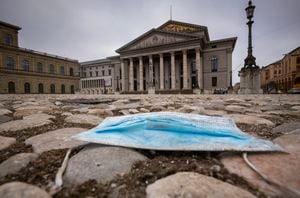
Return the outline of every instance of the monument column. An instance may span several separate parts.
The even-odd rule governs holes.
[[[139,79],[140,91],[143,91],[144,90],[144,86],[143,71],[143,61],[142,57],[139,57]]]
[[[188,78],[188,74],[187,61],[187,51],[185,50],[182,51],[183,55],[183,89],[188,89],[188,80],[187,82]]]
[[[133,71],[133,58],[130,58],[129,73],[129,91],[133,91],[134,89],[134,79],[133,76],[134,78]]]
[[[176,89],[176,80],[175,65],[175,52],[171,52],[171,89]]]
[[[126,91],[125,81],[126,83],[125,78],[125,66],[124,59],[121,59],[121,75],[122,81],[121,79],[122,87],[122,91]]]
[[[158,55],[160,56],[160,90],[164,90],[164,63],[163,60],[164,62],[163,58],[163,54]]]
[[[196,50],[196,61],[197,77],[198,85],[199,89],[201,89],[202,91],[203,87],[203,66],[201,58],[200,49],[201,48],[199,48],[194,49]]]

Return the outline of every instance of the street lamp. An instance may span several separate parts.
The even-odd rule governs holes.
[[[249,31],[248,38],[248,55],[246,59],[245,60],[244,68],[248,68],[257,67],[255,62],[256,58],[253,56],[252,51],[253,53],[252,40],[252,26],[254,22],[252,19],[254,15],[255,6],[252,5],[252,1],[250,0],[248,6],[245,10],[246,10],[247,19],[250,20],[247,23]]]

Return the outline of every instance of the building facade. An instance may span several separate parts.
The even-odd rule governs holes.
[[[114,91],[119,91],[120,81],[118,76],[120,65],[120,60],[118,55],[114,57],[109,57],[105,59],[94,60],[80,63],[80,75],[81,73],[80,87],[81,93],[86,94],[110,94],[116,92]]]
[[[153,92],[158,93],[193,93],[193,90],[199,90],[211,92],[217,89],[226,89],[231,87],[232,71],[232,55],[237,38],[236,37],[217,40],[210,40],[207,27],[198,25],[169,20],[158,28],[154,28],[115,51],[120,54],[120,64],[121,68],[120,75],[121,81],[120,88],[121,92],[126,93]]]
[[[262,68],[261,77],[262,87],[266,93],[273,92],[281,91],[281,92],[285,93],[292,88],[300,88],[300,47],[299,47],[284,55],[284,57],[280,60],[267,66]]]
[[[66,94],[75,93],[76,90],[79,90],[79,70],[80,66],[77,60],[75,60],[27,49],[19,47],[18,40],[18,32],[21,28],[17,26],[0,21],[0,93],[53,93]]]

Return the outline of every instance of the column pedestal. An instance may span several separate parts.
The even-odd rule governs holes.
[[[241,94],[262,94],[263,92],[263,90],[261,88],[260,74],[260,70],[259,67],[255,67],[253,68],[244,68],[240,71],[239,76],[240,74],[240,88],[238,93]]]

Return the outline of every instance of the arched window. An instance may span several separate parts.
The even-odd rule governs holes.
[[[52,64],[50,64],[49,67],[49,73],[54,74],[55,73],[54,69],[54,65]]]
[[[55,94],[55,86],[56,85],[52,84],[50,86],[50,92],[51,94]]]
[[[24,59],[22,62],[22,69],[25,71],[29,71],[29,67],[30,65],[28,60]]]
[[[75,85],[71,85],[71,94],[74,94],[75,93],[74,86]]]
[[[61,66],[60,69],[60,74],[63,75],[65,74],[65,71],[64,66]]]
[[[44,93],[44,88],[42,83],[39,83],[38,86],[38,93]]]
[[[30,93],[30,83],[25,83],[24,86],[24,93]]]
[[[69,70],[70,74],[70,76],[74,76],[74,73],[73,68],[70,68],[70,72]]]
[[[15,93],[15,83],[13,82],[9,82],[8,85],[8,93],[11,93],[9,94],[14,93]]]
[[[65,85],[63,83],[61,86],[61,93],[64,94],[65,94]]]
[[[6,67],[7,69],[11,69],[11,70],[15,69],[15,60],[11,57],[7,57],[6,60]]]
[[[37,72],[42,73],[43,71],[43,64],[39,62],[37,64]]]

